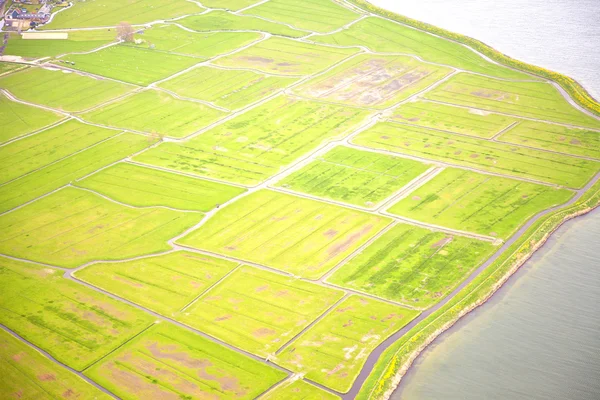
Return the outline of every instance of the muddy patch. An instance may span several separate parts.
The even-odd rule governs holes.
[[[338,233],[338,231],[333,229],[330,229],[323,233],[324,236],[328,238],[332,238],[336,236]]]
[[[225,321],[230,319],[233,317],[230,315],[223,315],[225,316],[221,316],[214,319],[216,322]]]
[[[274,335],[276,333],[275,330],[269,328],[263,327],[253,331],[252,334],[255,337],[262,338]]]
[[[443,239],[442,239],[431,245],[431,248],[439,248],[444,246],[453,241],[453,237],[447,237]]]
[[[256,56],[242,56],[244,57],[239,57],[239,59],[246,61],[252,64],[265,65],[271,64],[275,61],[272,59]]]
[[[38,376],[37,378],[41,381],[47,382],[48,381],[55,381],[56,379],[55,375],[48,373],[47,374],[43,374]]]
[[[580,145],[581,143],[582,142],[577,139],[571,139],[569,143],[573,145]]]

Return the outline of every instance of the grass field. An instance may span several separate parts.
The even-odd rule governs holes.
[[[137,156],[136,161],[226,181],[249,185],[255,185],[280,171],[282,167],[291,163],[328,140],[347,134],[365,120],[368,113],[362,110],[333,105],[313,103],[280,96],[183,143],[164,143]]]
[[[436,303],[448,294],[478,266],[498,248],[489,243],[460,236],[454,236],[406,224],[398,224],[383,235],[361,253],[344,265],[331,276],[328,281],[341,286],[358,290],[418,308],[426,308]]]
[[[207,212],[220,205],[243,193],[246,189],[177,174],[153,169],[128,163],[119,163],[90,176],[80,181],[73,183],[77,186],[93,190],[121,202],[136,206],[163,206],[183,210]]]
[[[485,110],[501,112],[514,115],[576,125],[586,127],[600,127],[600,121],[583,113],[572,106],[565,100],[558,90],[548,83],[540,82],[508,82],[480,76],[462,73],[455,76],[424,95],[425,98]]]
[[[568,154],[591,157],[600,159],[600,132],[582,129],[566,128],[568,127],[533,121],[523,121],[497,138],[499,141],[538,148]]]
[[[281,399],[290,400],[335,400],[340,398],[333,394],[308,383],[301,379],[296,379],[294,380],[286,380],[275,388],[261,397],[262,400],[283,400]]]
[[[46,398],[63,399],[73,398],[103,400],[109,400],[112,398],[68,370],[56,364],[26,344],[22,343],[4,330],[0,330],[0,398],[7,399],[42,399]]]
[[[197,102],[178,99],[167,93],[155,90],[146,90],[126,97],[118,101],[100,107],[82,115],[84,119],[97,124],[178,138],[190,135],[227,115],[222,111]]]
[[[242,349],[263,357],[273,353],[291,339],[343,296],[343,292],[251,267],[244,266],[234,272],[206,293],[181,314],[177,319],[210,335]]]
[[[494,176],[479,174],[472,171],[448,168],[428,182],[392,206],[388,211],[394,214],[442,226],[506,239],[531,217],[540,211],[565,202],[574,195],[571,191]]]
[[[416,161],[365,151],[339,146],[303,168],[288,176],[278,183],[279,186],[297,191],[361,206],[371,207],[379,203],[401,188],[428,169],[427,165]]]
[[[19,69],[23,69],[28,68],[22,64],[6,62],[0,62],[0,75],[10,73],[11,71],[15,71]]]
[[[228,206],[208,220],[203,226],[177,241],[181,244],[259,263],[310,279],[317,279],[391,222],[389,219],[324,203],[266,190],[261,190],[237,201]]]
[[[398,122],[467,135],[485,138],[491,138],[503,130],[509,127],[518,120],[511,117],[497,114],[493,114],[480,110],[460,108],[436,103],[421,101],[417,101],[404,104],[394,110],[391,119]]]
[[[221,66],[249,68],[264,72],[285,75],[309,75],[319,72],[356,53],[358,49],[339,49],[305,43],[277,37],[272,37],[234,54],[218,59],[214,63]]]
[[[160,84],[159,86],[174,92],[182,97],[191,98],[207,101],[228,109],[234,110],[239,109],[264,98],[296,82],[297,78],[270,76],[243,70],[230,70],[208,67],[199,67]]]
[[[296,89],[295,92],[301,95],[317,99],[363,107],[386,108],[413,95],[439,80],[452,71],[448,68],[440,67],[420,62],[413,58],[402,56],[378,56],[365,54],[358,56],[339,65],[328,72],[309,81]]]
[[[167,323],[156,325],[85,372],[87,375],[107,388],[124,400],[137,399],[141,398],[174,400],[187,399],[252,399],[285,377],[285,373],[221,346],[193,333]]]
[[[153,321],[149,315],[62,277],[61,271],[28,263],[0,257],[0,281],[3,292],[0,298],[0,322],[21,336],[49,353],[58,360],[77,370],[81,370],[148,326]]]
[[[261,1],[262,0],[205,0],[201,3],[205,6],[209,8],[213,8],[218,9],[223,8],[235,11],[248,7]]]
[[[92,50],[116,40],[116,31],[107,29],[106,30],[72,31],[68,31],[68,39],[22,39],[21,35],[17,33],[10,33],[8,43],[4,52],[5,55],[14,55],[26,58],[30,58],[53,57],[62,54],[74,52],[84,52]]]
[[[163,315],[172,316],[228,273],[237,265],[236,263],[186,251],[175,252],[126,262],[94,264],[76,272],[75,277]]]
[[[156,208],[140,209],[126,207],[102,198],[87,191],[73,188],[65,188],[57,192],[38,200],[10,213],[0,216],[0,252],[13,256],[64,267],[75,267],[93,260],[115,260],[168,250],[167,240],[189,228],[200,220],[201,216],[196,213],[185,213]]]
[[[577,188],[583,187],[600,169],[600,163],[577,158],[566,155],[562,155],[474,138],[469,138],[423,128],[390,123],[380,123],[357,136],[352,142],[360,145],[402,153],[474,168],[486,171],[520,177]]]
[[[11,101],[0,92],[0,144],[17,137],[30,133],[57,122],[64,118],[62,115],[50,111],[42,110],[38,108]]]
[[[69,112],[79,112],[108,101],[131,91],[134,87],[113,81],[101,80],[75,73],[43,68],[29,68],[0,78],[0,88],[6,89],[19,99],[29,102],[42,105]]]
[[[291,344],[273,361],[282,366],[302,374],[307,378],[340,392],[348,391],[370,352],[385,339],[417,316],[420,312],[359,296],[351,296],[343,302]]]

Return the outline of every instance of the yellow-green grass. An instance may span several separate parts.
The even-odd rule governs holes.
[[[388,337],[415,318],[420,312],[360,296],[351,296],[339,305],[287,347],[273,361],[277,364],[303,375],[307,378],[342,393],[348,391],[371,351]]]
[[[220,183],[174,173],[162,171],[128,163],[119,163],[74,183],[75,186],[86,188],[102,194],[121,202],[136,206],[164,206],[182,210],[199,211],[206,212],[220,205],[245,192],[245,189]]]
[[[518,119],[504,115],[494,114],[481,110],[461,108],[443,104],[423,101],[417,101],[404,104],[394,110],[391,119],[397,122],[461,134],[485,138],[491,138],[518,121]]]
[[[195,224],[203,217],[197,213],[187,213],[157,208],[137,209],[123,206],[84,190],[67,187],[16,210],[0,216],[0,253],[39,262],[65,267],[76,267],[92,260],[116,260],[165,251],[171,248],[166,242]]]
[[[21,100],[50,107],[59,110],[70,112],[79,112],[123,95],[131,91],[135,87],[108,80],[101,80],[68,71],[42,68],[29,68],[0,78],[0,88],[4,88]]]
[[[0,297],[0,322],[19,335],[47,352],[60,361],[77,370],[83,369],[147,327],[152,321],[151,317],[139,310],[62,277],[62,271],[16,260],[0,257],[0,281],[3,293]]]
[[[94,264],[76,272],[75,277],[163,315],[172,316],[232,270],[237,264],[233,262],[185,251],[178,251],[163,255],[153,256],[136,260],[123,262]]]
[[[158,85],[183,97],[208,101],[225,108],[233,110],[241,108],[271,95],[296,82],[298,78],[271,76],[244,70],[230,70],[210,67],[206,66],[197,68],[162,83]]]
[[[253,399],[285,377],[285,373],[270,366],[266,365],[184,329],[168,323],[162,323],[154,326],[86,371],[85,374],[124,400],[143,399]]]
[[[260,397],[263,400],[333,400],[339,399],[339,396],[333,394],[317,387],[299,378],[295,379],[293,378],[283,382],[270,391]]]
[[[590,157],[600,159],[600,131],[594,131],[583,129],[570,128],[562,126],[534,121],[523,121],[518,124],[497,138],[498,141],[533,147],[568,154]]]
[[[19,177],[37,170],[45,166],[70,156],[75,153],[106,140],[118,134],[118,130],[112,130],[84,124],[74,120],[70,120],[42,132],[5,145],[0,148],[0,184],[8,182]]]
[[[127,133],[116,136],[97,145],[39,169],[29,174],[8,183],[0,186],[0,212],[4,212],[48,193],[75,180],[83,177],[99,169],[116,162],[137,152],[154,143],[141,135]]]
[[[189,14],[201,12],[205,10],[196,3],[184,0],[156,0],[130,1],[124,2],[120,0],[73,0],[73,6],[55,14],[52,21],[40,29],[51,29],[114,26],[124,21],[134,24],[141,24],[178,17]]]
[[[391,222],[387,218],[325,203],[267,190],[261,190],[232,203],[208,220],[203,226],[178,240],[180,244],[234,257],[279,269],[308,279],[317,279],[328,271]]]
[[[428,169],[427,165],[417,161],[339,146],[313,162],[283,179],[278,186],[317,196],[345,202],[361,206],[371,207],[379,203],[407,184]]]
[[[186,324],[237,347],[263,357],[272,354],[324,312],[344,295],[341,291],[298,280],[294,278],[255,268],[244,266],[234,272],[207,292],[182,313],[177,319]]]
[[[361,253],[345,264],[330,277],[328,281],[341,286],[350,288],[402,303],[417,308],[426,308],[435,304],[448,294],[496,249],[491,243],[473,239],[430,230],[407,224],[398,224],[376,240]]]
[[[20,341],[5,331],[0,329],[0,398],[7,399],[44,399],[48,398],[57,399],[77,399],[110,400],[111,397],[68,370],[50,360],[28,345]]]
[[[497,77],[513,79],[537,79],[526,74],[488,61],[470,49],[458,43],[441,38],[416,29],[377,17],[368,17],[339,32],[330,35],[320,36],[313,36],[309,39],[317,42],[345,46],[365,46],[376,52],[401,53],[416,55],[427,61],[439,63],[467,70]]]
[[[30,58],[53,57],[62,54],[76,52],[84,52],[89,51],[107,44],[116,40],[117,32],[113,29],[101,29],[99,30],[77,31],[67,31],[68,39],[23,39],[19,33],[10,33],[9,39],[4,54],[19,56],[26,58]]]
[[[239,10],[260,2],[262,0],[205,0],[201,3],[206,7],[216,9],[222,8],[234,11],[238,11]]]
[[[358,52],[358,49],[347,49],[333,48],[276,37],[272,37],[231,55],[215,60],[214,64],[230,67],[240,67],[253,69],[264,72],[285,75],[308,75],[317,73],[345,59]]]
[[[575,157],[481,139],[466,137],[424,128],[392,123],[380,123],[353,138],[354,143],[365,146],[454,164],[505,175],[519,177],[576,188],[583,187],[600,169],[600,163]]]
[[[68,67],[121,81],[144,86],[166,78],[192,66],[202,61],[195,57],[185,55],[173,54],[147,48],[122,45],[113,46],[88,54],[73,54],[65,56],[64,60],[75,64]]]
[[[0,61],[0,75],[3,74],[7,74],[11,72],[11,71],[15,71],[19,69],[24,69],[28,67],[24,65],[23,64]]]
[[[255,185],[280,171],[282,167],[288,165],[302,156],[315,149],[324,142],[349,133],[367,118],[369,112],[358,109],[305,101],[280,96],[272,100],[211,129],[188,141],[181,143],[163,143],[135,157],[136,161],[226,181],[249,185]]]
[[[97,124],[178,138],[190,135],[227,115],[225,112],[197,102],[179,99],[165,92],[154,90],[147,90],[133,94],[115,102],[102,106],[82,115],[83,119]]]
[[[325,33],[335,30],[357,19],[360,15],[352,11],[348,8],[342,6],[331,0],[305,0],[301,2],[294,0],[269,0],[269,1],[244,11],[244,14],[255,15],[274,21],[286,23],[298,28],[313,31]]]
[[[427,183],[393,205],[388,211],[394,214],[429,223],[506,239],[531,217],[540,211],[566,202],[574,195],[572,191],[495,176],[481,174],[466,170],[447,168]]]
[[[469,107],[555,122],[570,124],[585,127],[600,127],[600,120],[586,114],[571,105],[554,86],[545,82],[510,82],[461,72],[424,95],[425,98]]]
[[[255,17],[235,14],[222,11],[214,11],[200,15],[193,15],[176,21],[181,25],[193,30],[200,32],[204,31],[243,30],[261,32],[267,32],[276,35],[292,37],[300,37],[308,35],[308,32],[300,31],[279,23],[271,22]]]
[[[13,102],[0,93],[0,143],[5,142],[17,137],[36,131],[59,121],[63,118],[60,114],[19,103]]]

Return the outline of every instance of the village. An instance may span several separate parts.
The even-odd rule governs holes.
[[[53,8],[57,8],[69,7],[69,2],[61,0],[0,0],[0,9],[4,16],[3,27],[1,23],[0,26],[4,31],[15,31],[20,32],[46,23],[50,20]]]

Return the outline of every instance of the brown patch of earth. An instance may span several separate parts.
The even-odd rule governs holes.
[[[581,143],[582,142],[577,139],[572,139],[569,143],[573,145],[580,145]]]
[[[413,195],[412,200],[419,201],[422,199],[420,196],[414,196]]]
[[[277,332],[276,331],[272,329],[264,327],[257,329],[252,332],[253,336],[261,338],[273,335]]]
[[[259,293],[264,291],[268,289],[269,287],[269,285],[263,285],[261,286],[256,288],[255,291]]]
[[[323,235],[329,238],[333,238],[339,232],[333,229],[330,229],[323,233]]]
[[[263,58],[265,57],[253,56],[242,56],[244,57],[239,57],[243,60],[248,61],[252,63],[261,64],[263,65],[273,63],[274,61],[273,59]]]
[[[13,361],[19,362],[25,355],[25,353],[24,352],[20,352],[16,354],[13,354],[11,357]]]
[[[144,287],[144,285],[140,283],[133,282],[130,280],[117,275],[116,274],[113,278],[117,281],[125,283],[130,286],[138,288],[140,288]]]
[[[353,309],[352,306],[346,306],[348,307],[340,308],[336,309],[335,311],[339,313],[344,313],[348,311]]]
[[[447,237],[443,239],[442,239],[435,243],[431,245],[431,248],[437,248],[442,247],[451,242],[452,242],[453,238],[451,237]]]
[[[68,389],[62,393],[62,396],[65,398],[71,398],[75,393],[75,391],[74,390],[69,388],[70,389]]]
[[[353,321],[351,320],[347,320],[349,321],[344,324],[343,325],[344,328],[348,327],[353,325]]]
[[[476,153],[472,154],[471,153],[470,158],[478,158],[479,156],[479,154],[474,154]]]
[[[55,381],[56,379],[55,375],[48,373],[40,375],[37,378],[41,381]]]
[[[231,319],[231,315],[226,315],[222,316],[215,318],[215,320],[216,322],[223,321]]]
[[[370,224],[363,227],[359,232],[355,232],[342,242],[329,247],[326,251],[330,259],[345,251],[356,242],[370,231],[374,227]]]
[[[455,151],[454,153],[455,155],[459,155],[463,152],[459,150],[457,151]]]

